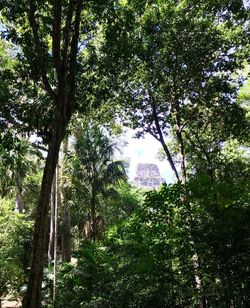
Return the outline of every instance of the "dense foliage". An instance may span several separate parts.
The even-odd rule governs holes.
[[[234,0],[192,0],[164,1],[160,0],[74,1],[5,0],[0,2],[0,263],[0,297],[22,298],[24,308],[57,307],[187,307],[249,308],[250,304],[250,159],[249,6],[248,1]],[[127,162],[118,158],[118,150],[126,145],[119,143],[117,136],[123,132],[123,125],[134,129],[137,138],[151,134],[161,145],[159,157],[171,166],[175,178],[172,183],[147,191],[134,186],[127,178]]]
[[[194,183],[190,183],[191,209],[187,209],[183,200],[183,187],[178,184],[168,186],[164,185],[159,191],[151,191],[146,193],[144,203],[134,211],[133,215],[120,224],[110,229],[102,243],[96,244],[83,241],[77,253],[78,263],[74,265],[64,265],[59,272],[59,288],[62,292],[58,294],[58,307],[65,307],[175,307],[196,307],[199,303],[201,294],[205,300],[208,307],[227,307],[231,304],[235,307],[247,307],[249,303],[249,273],[248,269],[250,228],[248,222],[250,213],[249,204],[249,197],[246,193],[239,202],[226,206],[219,200],[209,200],[210,189],[216,190],[222,201],[225,194],[223,183],[220,184],[220,188],[211,186],[208,189],[209,179]],[[196,250],[199,256],[199,276],[202,282],[201,289],[197,289],[195,281],[197,273],[193,261]],[[194,222],[190,225],[190,216]],[[73,291],[69,288],[73,285]]]
[[[31,237],[32,223],[26,220],[25,216],[16,212],[13,212],[14,200],[2,199],[0,201],[0,261],[1,265],[0,272],[0,295],[11,295],[15,297],[20,293],[25,281],[26,272],[30,257]]]

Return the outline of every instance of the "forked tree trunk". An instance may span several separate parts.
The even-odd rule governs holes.
[[[47,155],[46,161],[38,203],[33,242],[33,255],[32,262],[27,291],[23,301],[23,308],[41,308],[41,291],[43,275],[43,271],[46,247],[46,234],[48,222],[48,216],[51,192],[52,185],[57,163],[61,143],[64,136],[67,123],[59,116],[56,120],[56,126],[53,132]]]

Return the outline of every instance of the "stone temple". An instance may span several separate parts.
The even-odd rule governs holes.
[[[134,179],[134,184],[139,187],[150,188],[158,188],[165,180],[165,179],[161,177],[158,166],[156,164],[144,163],[140,163],[137,165],[136,176]]]

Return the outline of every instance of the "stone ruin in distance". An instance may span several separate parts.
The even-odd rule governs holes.
[[[158,188],[161,184],[161,183],[165,182],[165,179],[161,177],[159,169],[157,165],[156,164],[146,163],[139,163],[137,166],[136,175],[134,179],[134,184],[139,187],[148,188]]]

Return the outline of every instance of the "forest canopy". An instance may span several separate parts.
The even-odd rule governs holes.
[[[148,0],[85,1],[79,0],[19,0],[15,1],[1,0],[0,5],[0,264],[0,297],[2,301],[11,300],[25,308],[56,307],[231,307],[250,307],[250,163],[250,90],[249,67],[250,44],[249,2],[239,0],[180,0],[176,1]],[[143,138],[149,134],[160,144],[159,158],[171,167],[174,177],[172,183],[149,189],[137,187],[128,176],[128,162],[117,155],[124,147],[120,140],[127,128],[134,130],[135,138]]]

